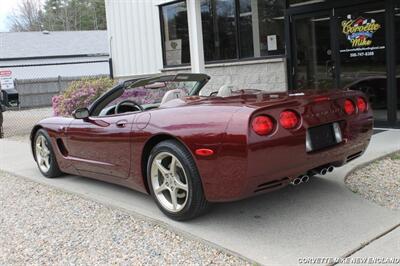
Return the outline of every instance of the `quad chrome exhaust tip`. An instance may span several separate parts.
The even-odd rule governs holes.
[[[330,173],[334,171],[335,167],[333,166],[329,166],[327,169],[328,172]]]
[[[298,177],[293,180],[290,184],[296,186],[301,184],[302,183],[307,183],[310,179],[310,173],[312,177],[314,174],[325,175],[334,171],[335,169],[336,168],[332,165],[329,166],[323,167],[322,167],[314,169],[308,172],[308,174],[305,174]]]
[[[319,173],[321,175],[326,175],[328,173],[328,169],[326,168],[322,168]]]
[[[296,186],[301,184],[302,183],[301,178],[297,178],[295,179],[290,183],[295,186]]]
[[[309,180],[310,179],[308,175],[303,175],[301,178],[302,183],[307,183]]]
[[[294,179],[291,183],[292,185],[296,186],[301,184],[302,183],[307,183],[309,180],[310,179],[308,175],[304,175],[300,176]]]
[[[331,165],[329,166],[317,168],[313,170],[310,171],[314,174],[318,174],[323,176],[334,171],[335,167]]]
[[[331,165],[331,166],[326,167],[328,168],[321,168],[319,172],[320,175],[326,175],[328,173],[332,173],[334,171],[335,167]]]

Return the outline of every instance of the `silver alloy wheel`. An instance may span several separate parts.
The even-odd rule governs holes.
[[[181,211],[186,205],[188,198],[188,193],[189,193],[187,176],[183,167],[179,160],[172,154],[168,152],[161,152],[153,159],[151,167],[151,180],[154,193],[159,203],[167,210],[174,213]]]
[[[35,153],[37,162],[39,167],[42,172],[47,173],[50,169],[50,156],[51,156],[50,152],[46,138],[42,135],[39,135],[36,140],[35,147]]]

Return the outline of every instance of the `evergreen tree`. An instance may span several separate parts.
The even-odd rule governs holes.
[[[106,30],[105,0],[46,0],[42,8],[40,5],[32,5],[32,3],[37,3],[37,0],[23,0],[22,3],[10,19],[11,29],[13,31],[38,31],[42,30],[57,31],[99,30]],[[35,20],[31,22],[32,18],[27,16],[26,14],[31,14],[34,13]],[[28,7],[29,8],[35,7],[37,9],[31,10],[24,10]]]

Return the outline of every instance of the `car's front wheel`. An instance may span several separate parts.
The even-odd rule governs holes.
[[[50,138],[48,134],[44,129],[39,129],[35,136],[33,145],[35,158],[39,169],[42,174],[49,178],[59,177],[62,173],[59,168],[51,143]]]
[[[147,168],[149,189],[152,195],[162,212],[172,219],[182,221],[192,219],[204,213],[208,207],[208,203],[205,198],[199,173],[191,155],[182,144],[176,141],[169,140],[160,143],[154,147],[150,155]]]

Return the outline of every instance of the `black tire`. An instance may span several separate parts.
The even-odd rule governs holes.
[[[187,150],[182,144],[174,140],[168,140],[159,143],[151,151],[147,165],[147,179],[150,192],[158,207],[165,215],[174,220],[181,221],[189,220],[197,217],[205,213],[210,205],[205,198],[200,175],[191,154]],[[178,212],[172,212],[162,206],[155,194],[151,179],[151,168],[153,161],[158,154],[168,152],[177,158],[182,166],[187,177],[188,189],[186,205]]]
[[[36,134],[34,138],[33,147],[35,159],[37,163],[38,167],[40,171],[45,177],[49,178],[53,178],[61,176],[63,174],[59,168],[54,151],[54,150],[51,144],[51,140],[49,135],[48,134],[44,129],[41,129],[36,132]],[[48,171],[43,171],[40,166],[39,163],[38,158],[36,158],[36,152],[37,146],[36,148],[36,143],[37,139],[41,136],[42,136],[46,139],[48,148],[50,153],[50,161],[49,159],[50,165]]]

